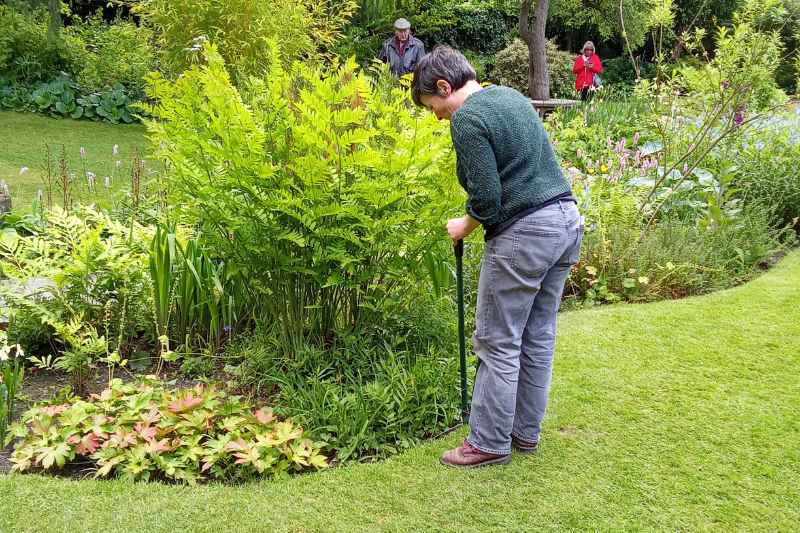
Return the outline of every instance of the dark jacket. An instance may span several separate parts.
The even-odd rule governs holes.
[[[425,54],[424,44],[418,39],[409,35],[409,40],[406,46],[404,55],[401,57],[397,47],[396,37],[392,37],[385,41],[378,57],[381,61],[389,63],[393,74],[399,76],[413,72],[418,62]]]

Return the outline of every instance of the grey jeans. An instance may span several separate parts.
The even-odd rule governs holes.
[[[497,454],[510,454],[512,435],[527,442],[537,442],[548,400],[556,332],[556,318],[567,276],[579,257],[584,228],[577,208],[573,201],[559,201],[519,220],[512,226],[486,244],[479,280],[475,333],[473,339],[474,349],[479,361],[472,401],[468,442],[481,451]]]

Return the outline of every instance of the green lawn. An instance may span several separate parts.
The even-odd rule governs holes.
[[[86,202],[108,203],[109,195],[104,188],[104,176],[113,177],[111,190],[114,194],[129,188],[130,161],[134,148],[139,148],[143,153],[147,146],[144,127],[140,125],[115,125],[66,119],[56,119],[34,114],[7,112],[0,112],[0,178],[7,182],[11,190],[14,210],[28,210],[39,189],[44,190],[43,180],[44,144],[49,144],[56,159],[64,146],[70,170],[76,174],[80,199]],[[84,169],[97,175],[97,194],[89,194],[87,190]],[[85,147],[86,159],[81,160],[80,147]],[[119,148],[118,156],[114,156],[112,152],[115,143]],[[20,174],[21,167],[29,168],[27,172]],[[117,160],[121,161],[121,166],[117,167]]]
[[[800,521],[800,252],[794,252],[768,274],[743,287],[699,298],[645,305],[608,307],[562,314],[550,413],[540,452],[532,457],[516,455],[509,466],[467,471],[449,470],[437,464],[439,454],[462,439],[464,432],[425,445],[380,464],[359,465],[282,481],[247,485],[187,487],[98,481],[75,481],[28,475],[0,476],[0,531],[89,531],[426,531],[639,530],[796,530]]]

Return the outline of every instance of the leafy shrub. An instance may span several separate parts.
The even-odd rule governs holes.
[[[102,91],[83,96],[76,100],[77,106],[72,118],[86,118],[94,120],[102,120],[113,124],[134,122],[135,117],[134,112],[141,114],[140,110],[133,111],[135,102],[126,88],[119,83]]]
[[[145,74],[154,68],[154,52],[151,44],[152,34],[147,28],[139,27],[133,22],[118,19],[112,24],[105,23],[99,13],[85,22],[76,21],[65,30],[66,34],[73,36],[83,44],[80,55],[74,62],[77,66],[74,76],[83,93],[94,93],[120,87],[134,98],[138,98],[143,94]]]
[[[7,5],[0,5],[0,72],[5,80],[5,84],[19,83],[29,85],[48,81],[59,71],[72,72],[74,65],[73,61],[83,44],[73,39],[54,39],[48,36],[47,13],[43,10],[38,10],[31,13],[22,13]]]
[[[458,419],[459,403],[458,368],[452,305],[444,299],[438,307],[425,304],[426,298],[421,296],[407,299],[406,306],[417,306],[416,312],[393,313],[384,328],[371,328],[340,338],[337,345],[327,348],[306,344],[290,354],[286,354],[269,328],[263,326],[255,336],[236,341],[227,351],[228,369],[236,374],[240,383],[274,393],[281,412],[311,427],[313,436],[327,442],[341,461],[382,457],[410,447],[452,425]],[[401,329],[409,332],[409,337],[396,333]]]
[[[452,21],[448,24],[442,24],[438,27],[426,28],[427,17],[420,15],[412,19],[416,27],[419,27],[419,34],[433,45],[438,44],[447,44],[463,50],[469,50],[483,55],[494,54],[507,46],[509,39],[509,30],[513,27],[515,19],[507,16],[505,12],[494,7],[488,3],[472,3],[466,2],[459,4],[448,4],[438,11],[439,17],[445,12]]]
[[[42,327],[52,329],[55,341],[63,350],[52,365],[71,373],[77,389],[82,387],[88,369],[103,361],[112,366],[122,362],[141,332],[138,325],[148,323],[150,315],[149,282],[144,267],[146,259],[145,231],[137,225],[127,227],[110,219],[107,215],[85,208],[76,214],[70,214],[57,207],[46,214],[46,228],[42,233],[31,237],[21,237],[12,230],[5,230],[0,241],[0,258],[3,274],[12,280],[17,287],[35,286],[34,294],[26,295],[15,290],[13,285],[3,287],[4,312],[13,316],[27,314],[26,321],[34,317]],[[47,367],[49,361],[40,359],[40,363]]]
[[[639,199],[621,185],[598,179],[592,183],[590,200],[583,196],[587,226],[581,260],[571,275],[565,293],[568,298],[575,298],[587,304],[651,300],[699,294],[736,285],[750,279],[757,273],[762,262],[794,241],[791,235],[773,226],[770,211],[756,205],[747,207],[728,223],[703,227],[692,220],[666,218],[648,229],[639,212]],[[695,217],[700,219],[703,210],[698,208]]]
[[[242,95],[231,85],[221,57],[212,46],[207,48],[207,65],[190,69],[174,83],[152,76],[150,94],[158,103],[148,109],[158,120],[147,123],[159,157],[171,162],[170,187],[177,213],[186,223],[198,225],[203,243],[217,257],[229,257],[254,290],[265,294],[258,311],[265,321],[280,326],[286,345],[330,342],[338,331],[346,331],[379,318],[383,301],[420,280],[419,258],[440,236],[441,219],[454,208],[446,194],[452,187],[452,153],[446,129],[430,114],[421,115],[407,103],[408,93],[396,87],[382,91],[350,61],[326,75],[302,63],[287,71],[275,60],[266,80],[254,79]]]
[[[28,111],[34,109],[34,103],[32,99],[32,90],[27,86],[20,84],[15,84],[6,86],[0,86],[0,107],[7,109],[21,111]]]
[[[116,124],[123,122],[130,123],[134,120],[133,100],[121,83],[100,92],[79,96],[79,86],[67,74],[62,75],[48,83],[42,85],[31,94],[31,100],[35,104],[37,111],[59,117],[70,117],[74,119],[86,118],[98,121],[102,120]]]
[[[322,444],[305,438],[305,431],[290,420],[279,421],[268,407],[254,410],[252,406],[238,397],[201,385],[191,389],[170,390],[161,382],[149,379],[127,384],[116,378],[110,382],[109,388],[87,400],[74,399],[66,404],[35,407],[26,412],[14,431],[21,440],[12,454],[13,470],[22,472],[37,469],[50,470],[64,466],[80,457],[92,461],[97,467],[94,477],[104,477],[115,473],[124,479],[145,480],[164,478],[193,484],[207,478],[230,481],[248,479],[261,475],[277,477],[296,472],[327,467],[327,461],[320,451]]]
[[[746,137],[744,143],[735,151],[734,160],[730,162],[735,168],[735,185],[746,204],[759,205],[773,210],[778,227],[791,226],[800,230],[798,219],[800,215],[800,172],[797,165],[800,160],[800,138],[797,133],[800,120],[800,115],[796,114],[792,116],[769,119],[754,132]]]
[[[71,116],[78,119],[82,113],[77,104],[78,88],[76,83],[67,75],[63,73],[59,77],[47,83],[42,85],[32,93],[32,99],[36,106],[39,112],[47,113],[54,116]]]
[[[213,42],[237,80],[246,80],[247,76],[264,74],[272,57],[269,46],[270,41],[277,43],[281,59],[287,63],[305,57],[317,57],[319,51],[331,47],[336,41],[343,26],[356,9],[357,4],[350,0],[341,1],[325,0],[276,0],[268,2],[253,0],[196,0],[177,2],[170,0],[146,0],[133,3],[133,9],[154,32],[161,53],[162,67],[169,75],[175,76],[200,59],[203,40]]]
[[[620,56],[603,61],[603,72],[602,77],[605,85],[614,85],[633,88],[636,78],[636,73],[629,58],[624,56]],[[642,78],[651,78],[655,76],[655,67],[654,63],[644,62],[640,64],[640,74]]]
[[[524,94],[528,94],[528,64],[529,52],[526,44],[516,38],[509,46],[497,53],[492,74],[495,81],[499,84],[515,88]],[[572,72],[573,56],[558,49],[553,41],[548,41],[546,48],[548,67],[550,76],[551,96],[556,97],[567,97],[574,96],[574,78]]]

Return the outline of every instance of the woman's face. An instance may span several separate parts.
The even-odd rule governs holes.
[[[594,53],[594,49],[590,47],[586,47],[583,52],[585,56],[589,57]]]
[[[440,79],[437,83],[438,94],[434,95],[423,94],[420,98],[422,104],[440,120],[447,119],[448,121],[460,106],[454,97],[452,89],[448,82]]]
[[[450,119],[454,111],[447,97],[443,97],[438,95],[426,95],[421,95],[420,99],[425,108],[434,113],[439,120]]]

